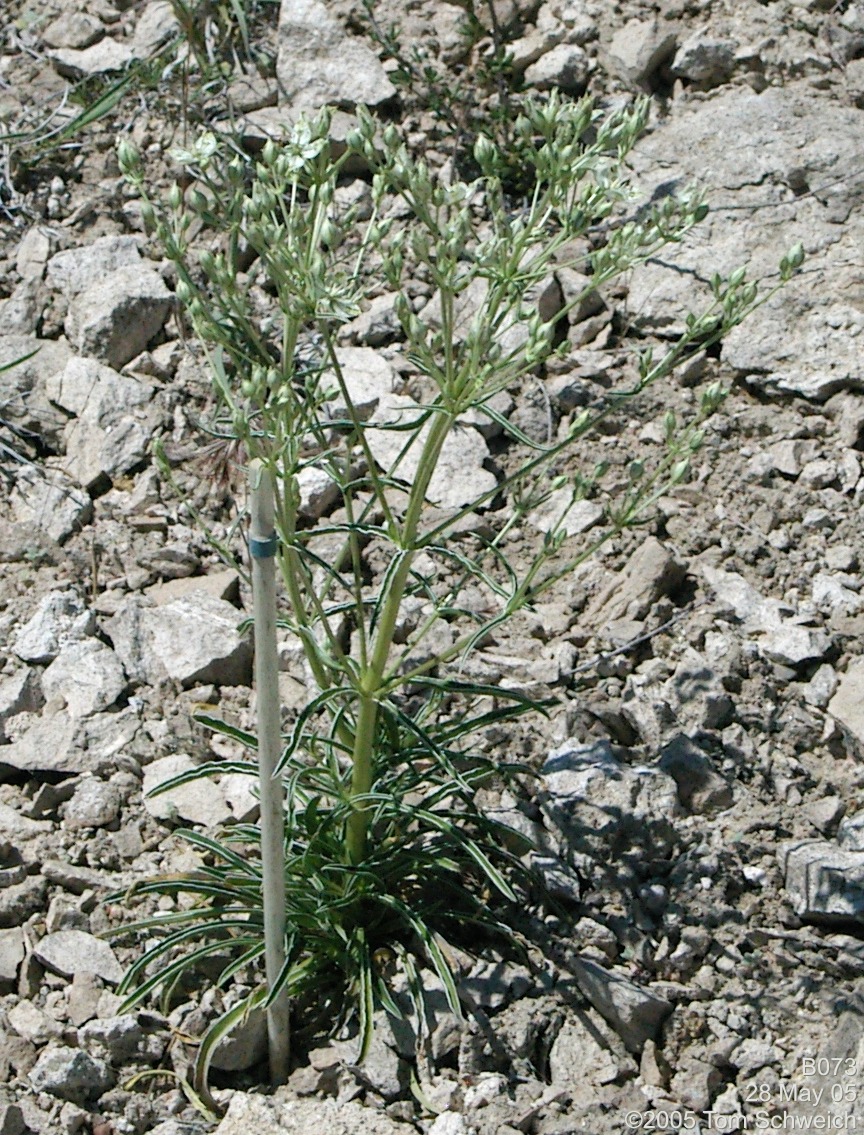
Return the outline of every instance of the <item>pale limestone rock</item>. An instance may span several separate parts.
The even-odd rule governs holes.
[[[562,43],[543,54],[525,70],[525,82],[541,91],[556,87],[572,94],[581,94],[586,88],[591,71],[591,60],[585,51],[576,44],[566,44]]]
[[[163,606],[173,600],[197,592],[202,592],[220,600],[233,604],[239,594],[239,576],[236,570],[227,568],[222,570],[209,572],[205,575],[193,575],[164,580],[145,589],[145,594],[159,606]]]
[[[282,100],[293,107],[315,111],[326,105],[352,108],[359,103],[376,106],[392,98],[396,91],[378,58],[366,41],[349,33],[320,0],[284,0],[280,10],[277,72]]]
[[[648,537],[632,555],[620,574],[610,580],[606,586],[594,596],[586,611],[586,623],[601,628],[619,620],[642,620],[654,603],[663,596],[673,594],[685,578],[686,568],[656,537]]]
[[[277,1090],[274,1096],[266,1097],[237,1091],[233,1095],[226,1114],[213,1135],[289,1135],[322,1135],[322,1131],[337,1135],[405,1135],[405,1124],[397,1122],[383,1110],[363,1105],[356,1101],[339,1103],[333,1098],[317,1099],[290,1098],[288,1092]]]
[[[571,741],[550,752],[541,770],[541,806],[552,823],[564,833],[591,832],[602,837],[615,833],[623,839],[625,831],[650,835],[655,849],[667,844],[672,837],[671,821],[681,813],[676,783],[670,775],[655,767],[629,766],[618,760],[609,742],[602,740],[590,745]]]
[[[58,1098],[78,1103],[98,1097],[111,1085],[113,1078],[106,1064],[80,1049],[62,1046],[45,1048],[28,1074],[31,1082],[36,1091],[48,1093]]]
[[[31,668],[25,668],[0,683],[0,745],[8,740],[5,723],[20,713],[33,713],[42,708],[44,702],[37,671]]]
[[[734,799],[731,785],[715,770],[708,754],[685,734],[678,734],[664,746],[657,766],[673,777],[676,783],[679,798],[683,806],[691,813],[704,814],[728,808],[733,804]]]
[[[35,820],[25,816],[9,805],[0,802],[0,839],[17,843],[29,841],[52,830],[52,822]],[[0,766],[2,766],[5,748],[0,751]]]
[[[80,531],[89,524],[93,515],[93,506],[90,496],[59,469],[45,471],[35,466],[25,465],[17,471],[10,499],[12,514],[15,523],[61,546],[75,532]]]
[[[21,771],[59,773],[66,775],[103,771],[107,761],[115,762],[117,753],[130,748],[138,733],[140,723],[134,710],[127,709],[117,712],[97,713],[87,718],[75,719],[65,712],[43,713],[34,717],[33,723],[10,744],[3,746],[0,761]]]
[[[95,617],[76,591],[52,591],[44,596],[30,620],[21,628],[13,642],[13,651],[22,660],[33,663],[45,663],[53,661],[64,647],[81,641],[95,633]]]
[[[50,255],[51,245],[51,239],[48,233],[42,227],[33,225],[25,234],[19,243],[16,254],[16,269],[21,277],[26,280],[39,279],[43,276]]]
[[[16,981],[19,968],[25,956],[25,947],[23,930],[18,926],[6,929],[0,930],[0,988],[4,985],[8,986]]]
[[[529,514],[529,519],[541,532],[548,532],[555,528],[563,531],[569,536],[579,535],[589,530],[601,521],[605,511],[597,502],[585,500],[572,501],[572,492],[564,487],[553,492],[543,504]]]
[[[151,0],[142,11],[136,24],[132,41],[132,48],[136,58],[146,58],[179,32],[180,26],[170,0]]]
[[[81,354],[97,359],[118,370],[143,351],[162,326],[172,304],[173,297],[158,273],[142,265],[134,265],[120,268],[104,277],[96,279],[72,299],[64,325],[67,336]]]
[[[80,971],[94,974],[110,984],[117,984],[122,979],[123,969],[109,943],[87,932],[73,929],[57,931],[42,938],[33,949],[37,959],[51,971],[70,978]]]
[[[430,482],[427,499],[440,508],[459,508],[471,502],[483,493],[493,490],[497,482],[494,474],[481,466],[490,453],[480,433],[471,427],[461,427],[457,422],[446,439]],[[365,435],[373,456],[384,472],[392,473],[398,480],[412,483],[418,472],[422,447],[432,423],[427,419],[405,454],[399,457],[410,435],[404,431],[380,428],[383,423],[406,424],[419,420],[424,408],[406,396],[392,394],[382,398],[370,421],[376,428],[367,428]]]
[[[830,842],[819,840],[806,840],[784,843],[779,849],[778,858],[785,877],[785,887],[797,915],[817,920],[830,921],[840,919],[864,922],[864,850],[848,850]]]
[[[609,1036],[605,1023],[592,1008],[565,1021],[552,1046],[549,1055],[549,1075],[553,1085],[567,1088],[575,1106],[586,1107],[598,1100],[598,1091],[618,1079],[628,1064],[626,1054],[615,1049],[614,1038]]]
[[[858,389],[864,316],[855,300],[860,284],[857,265],[864,236],[864,184],[857,178],[836,178],[836,169],[860,169],[864,163],[864,135],[860,129],[860,111],[836,101],[814,99],[806,86],[771,87],[759,94],[744,86],[725,86],[680,108],[672,127],[664,124],[640,139],[631,155],[635,188],[650,197],[664,185],[682,188],[694,180],[706,191],[712,208],[707,219],[676,245],[634,270],[629,280],[628,308],[642,325],[678,334],[688,310],[701,311],[710,299],[704,264],[725,275],[746,264],[750,280],[775,275],[780,258],[798,241],[804,243],[807,269],[723,339],[723,360],[752,385],[769,393],[794,393],[820,402],[845,389]],[[765,208],[765,187],[776,186],[778,211],[768,221]]]
[[[265,1058],[267,1053],[267,1025],[266,1014],[260,1010],[256,1010],[236,1026],[220,1043],[214,1051],[212,1065],[217,1070],[229,1072],[241,1071],[252,1067]]]
[[[707,90],[725,83],[735,70],[735,55],[736,45],[734,41],[713,37],[701,31],[688,37],[678,49],[672,61],[671,68],[673,74],[686,80],[699,90]]]
[[[105,27],[98,19],[83,12],[72,11],[63,13],[44,28],[41,34],[41,39],[50,48],[84,49],[99,41],[105,34]]]
[[[340,498],[339,485],[326,470],[311,465],[305,467],[298,472],[296,479],[298,494],[298,511],[302,516],[312,519],[318,519],[327,513]]]
[[[239,635],[237,628],[243,615],[233,606],[199,589],[155,607],[138,597],[129,597],[105,627],[130,679],[153,685],[168,676],[188,686],[212,681],[222,685],[244,685],[251,681],[251,643]]]
[[[81,49],[71,48],[60,48],[50,52],[50,58],[58,73],[67,78],[75,80],[99,74],[123,70],[135,57],[128,43],[107,37]]]
[[[769,660],[786,666],[795,667],[822,658],[831,646],[831,637],[825,631],[797,625],[786,621],[783,625],[767,633],[760,642],[761,651]]]
[[[168,790],[157,795],[150,795],[155,788],[186,772],[191,772],[196,766],[185,754],[175,754],[155,761],[145,768],[143,787],[145,809],[155,818],[176,821],[181,819],[207,827],[214,827],[231,819],[233,814],[225,797],[212,777],[204,777]]]
[[[354,341],[372,347],[383,345],[398,337],[400,333],[400,325],[395,306],[396,293],[388,292],[373,298],[365,311],[341,328],[339,335],[341,341]]]
[[[665,999],[617,972],[610,972],[594,960],[575,958],[572,963],[575,976],[581,991],[621,1038],[629,1052],[640,1053],[646,1040],[657,1040],[662,1023],[674,1007]]]
[[[121,794],[117,787],[109,781],[104,781],[86,775],[78,785],[72,797],[64,807],[62,812],[64,825],[68,830],[77,830],[106,827],[114,823],[120,812],[122,800]]]
[[[644,88],[658,69],[672,58],[676,45],[676,34],[669,26],[655,19],[648,21],[630,20],[615,33],[607,51],[609,69],[620,78],[636,86]]]
[[[853,661],[842,676],[836,692],[828,704],[828,711],[852,736],[859,745],[864,746],[864,658],[859,658]]]
[[[359,421],[368,419],[377,408],[380,401],[393,393],[396,377],[390,363],[377,351],[363,347],[339,347],[335,351],[351,405]],[[338,389],[330,405],[330,415],[336,419],[348,419],[348,402]],[[323,381],[337,387],[336,378],[328,373]]]
[[[122,665],[114,651],[97,639],[91,637],[64,647],[42,675],[42,690],[46,700],[62,697],[71,718],[86,717],[106,709],[115,703],[127,684]]]
[[[99,237],[88,245],[58,252],[48,260],[46,272],[47,284],[71,297],[87,289],[94,281],[122,268],[134,268],[143,264],[140,248],[140,238],[129,235]]]

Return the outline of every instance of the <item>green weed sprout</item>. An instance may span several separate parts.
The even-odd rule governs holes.
[[[653,468],[639,466],[619,498],[608,502],[599,535],[568,537],[567,508],[521,564],[508,557],[508,539],[529,511],[564,486],[572,506],[592,489],[592,476],[556,476],[560,457],[573,451],[620,399],[580,411],[548,445],[531,441],[495,409],[495,395],[537,372],[556,349],[556,327],[583,295],[545,320],[529,298],[556,267],[577,266],[597,290],[686,234],[708,211],[696,193],[667,198],[630,216],[625,160],[647,119],[647,100],[603,116],[589,99],[571,102],[554,95],[526,102],[512,131],[531,191],[523,201],[508,200],[495,143],[481,136],[474,153],[480,176],[447,184],[410,152],[396,126],[382,130],[362,107],[347,151],[337,155],[329,143],[330,113],[297,123],[282,143],[269,142],[254,161],[208,132],[180,157],[188,168],[187,188],[172,188],[166,210],[147,198],[144,169],[129,143],[119,145],[120,165],[144,197],[144,215],[178,273],[177,296],[206,354],[224,426],[275,483],[279,570],[284,590],[282,624],[302,649],[308,669],[308,701],[284,738],[286,962],[274,989],[260,978],[264,944],[259,826],[240,823],[217,839],[189,830],[184,837],[202,853],[202,867],[187,875],[144,882],[137,893],[185,896],[181,904],[135,924],[151,941],[122,984],[130,1006],[160,988],[166,997],[204,961],[220,959],[222,987],[242,976],[247,991],[201,1042],[197,1089],[204,1092],[210,1056],[225,1032],[252,1010],[288,989],[298,1016],[316,1004],[340,1026],[356,1023],[363,1058],[377,1009],[404,1013],[381,952],[400,969],[421,1033],[424,998],[418,958],[437,972],[454,1013],[462,1013],[452,942],[476,951],[489,941],[513,945],[531,880],[519,857],[525,840],[479,810],[477,787],[525,771],[487,754],[480,742],[489,727],[541,708],[526,694],[467,679],[463,668],[478,644],[545,593],[682,479],[724,391],[712,383],[689,423],[670,422],[667,449]],[[340,363],[336,334],[381,280],[393,291],[406,355],[425,393],[401,420],[368,420]],[[492,417],[526,455],[524,461],[450,511],[435,506],[434,478],[446,446],[466,414]],[[766,292],[739,272],[712,281],[713,300],[659,359],[644,351],[630,396],[665,378],[697,349],[717,342],[777,289],[802,260],[795,248]],[[371,172],[371,208],[366,216],[338,211],[338,187],[348,160],[360,156]],[[338,499],[327,517],[312,525],[300,515],[301,490],[309,469],[327,476]],[[256,737],[208,717],[205,723],[243,743],[251,759],[207,764],[181,779],[255,769]],[[407,285],[420,274],[435,286],[435,318],[414,307]],[[397,441],[386,466],[376,459],[375,431],[390,432]],[[483,592],[485,604],[466,602],[469,586]],[[467,320],[463,308],[470,291],[476,306]]]

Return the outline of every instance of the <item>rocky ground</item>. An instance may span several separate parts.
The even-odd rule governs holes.
[[[249,1031],[218,1057],[224,1135],[245,1131],[564,1135],[579,1131],[848,1129],[864,1119],[864,777],[858,763],[864,723],[861,337],[864,326],[864,5],[855,2],[706,0],[498,0],[475,8],[492,30],[471,47],[457,33],[463,9],[430,0],[378,4],[379,31],[398,21],[405,54],[420,45],[463,100],[497,36],[526,89],[593,92],[607,105],[650,91],[653,122],[632,158],[635,183],[650,198],[695,179],[708,189],[710,217],[686,242],[571,318],[568,354],[511,396],[507,409],[524,431],[551,437],[577,408],[631,375],[633,336],[669,339],[716,269],[767,275],[796,240],[805,244],[806,268],[768,307],[670,383],[616,413],[579,459],[622,465],[659,452],[667,410],[686,413],[713,377],[731,386],[688,481],[660,501],[650,523],[619,538],[477,656],[483,678],[558,700],[550,719],[488,742],[541,771],[533,800],[517,820],[538,839],[537,864],[565,906],[548,924],[552,941],[541,976],[488,959],[464,979],[475,1012],[465,1024],[441,1010],[433,1039],[435,1065],[415,1066],[412,1042],[383,1021],[364,1067],[338,1042],[302,1054],[287,1089],[261,1094],[260,1037]],[[181,822],[207,829],[256,814],[246,780],[231,776],[147,800],[146,789],[211,754],[228,755],[190,716],[201,703],[250,725],[251,648],[236,629],[250,598],[241,572],[221,561],[152,461],[161,439],[177,482],[238,557],[243,551],[231,478],[220,486],[200,460],[208,384],[175,316],[171,273],[142,229],[140,205],[119,177],[113,141],[128,133],[169,185],[177,171],[169,154],[188,128],[171,97],[179,72],[144,83],[93,126],[53,147],[43,137],[79,111],[63,94],[84,76],[91,99],[105,90],[104,76],[148,57],[177,32],[165,0],[7,0],[0,72],[4,164],[0,174],[0,366],[39,351],[1,375],[0,662],[0,1132],[189,1135],[211,1129],[168,1075],[127,1083],[142,1069],[183,1073],[214,1000],[119,1015],[116,985],[136,951],[100,937],[127,915],[103,897],[159,870],[195,866],[172,832]],[[261,69],[236,70],[191,103],[194,119],[235,116],[249,146],[301,107],[365,100],[404,125],[433,162],[447,163],[453,125],[391,82],[392,68],[357,4],[286,1],[253,9]],[[344,336],[356,372],[391,389],[403,369],[385,295]],[[303,704],[302,673],[286,643],[282,695],[289,710]],[[479,432],[461,476],[495,471]],[[483,806],[512,815],[516,801],[490,791]],[[501,438],[488,440],[499,464],[509,459]],[[413,1072],[426,1102],[420,1108],[408,1085]],[[312,517],[329,507],[310,492]]]

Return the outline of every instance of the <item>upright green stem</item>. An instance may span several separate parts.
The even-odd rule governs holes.
[[[436,468],[442,447],[454,419],[449,413],[434,416],[424,447],[418,471],[413,483],[403,525],[402,538],[403,557],[392,577],[379,622],[370,661],[360,680],[360,702],[352,758],[351,796],[355,804],[346,826],[346,855],[350,863],[359,864],[365,856],[369,818],[369,805],[355,802],[371,790],[374,772],[374,748],[380,690],[413,560],[418,527],[429,484]]]

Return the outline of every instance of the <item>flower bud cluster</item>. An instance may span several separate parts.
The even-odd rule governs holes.
[[[570,101],[555,90],[548,97],[526,101],[510,132],[529,189],[517,207],[501,172],[514,157],[481,132],[474,144],[477,180],[445,180],[411,152],[396,125],[383,126],[362,106],[348,141],[349,152],[362,155],[371,170],[371,210],[368,218],[337,209],[344,158],[332,156],[329,111],[297,122],[282,141],[268,140],[255,161],[235,153],[208,130],[174,158],[190,169],[192,184],[171,187],[164,212],[147,200],[140,157],[128,139],[117,145],[120,168],[142,194],[142,217],[178,267],[177,296],[210,354],[211,370],[228,419],[251,453],[272,446],[285,456],[299,454],[302,439],[318,439],[316,461],[337,452],[326,411],[326,386],[338,372],[336,328],[358,314],[368,266],[372,262],[395,294],[394,309],[406,341],[405,356],[434,386],[435,423],[486,405],[495,392],[540,367],[553,351],[555,320],[543,320],[531,296],[557,266],[568,263],[590,274],[592,291],[653,255],[667,242],[680,240],[708,211],[695,190],[664,198],[639,212],[632,211],[624,158],[648,120],[649,102],[644,98],[603,118],[590,98]],[[762,299],[743,268],[711,281],[715,302],[711,310],[689,317],[679,342],[658,360],[650,347],[639,356],[639,390],[733,327]],[[626,525],[647,495],[687,477],[691,457],[704,439],[700,425],[725,397],[721,385],[713,382],[702,391],[698,421],[680,430],[673,414],[663,420],[669,453],[658,468],[630,461],[618,517]],[[595,490],[604,470],[599,466],[590,477],[548,478],[550,461],[537,477],[539,497],[569,485],[573,502]],[[549,452],[579,438],[597,419],[596,408],[578,414]],[[436,292],[435,315],[424,315],[405,280],[431,282]],[[799,244],[780,263],[781,278],[788,278],[804,260]],[[560,524],[547,537],[548,553],[557,552],[567,533]],[[317,337],[312,367],[298,361],[312,334]],[[191,240],[199,240],[203,250],[189,264]],[[417,434],[431,418],[428,412],[418,417]]]

